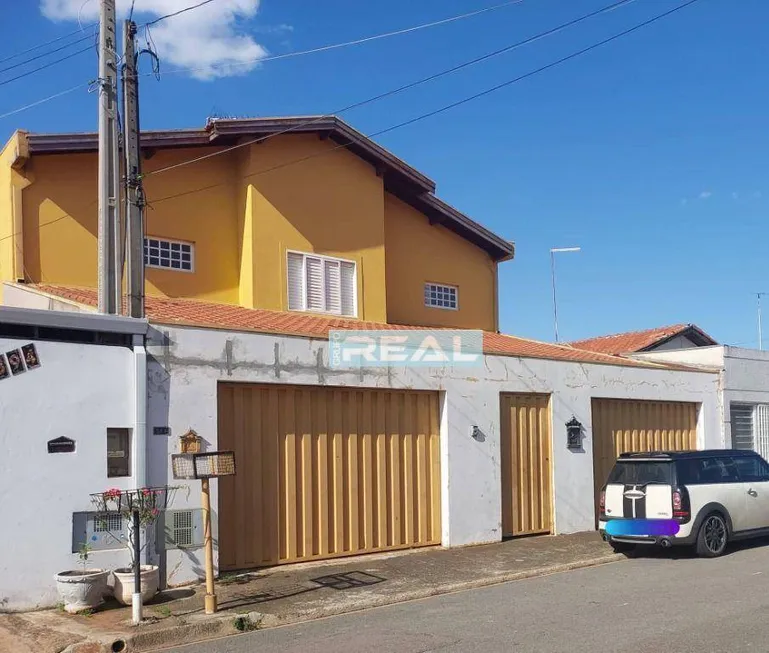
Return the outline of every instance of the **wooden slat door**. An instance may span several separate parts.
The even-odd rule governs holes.
[[[428,392],[271,385],[220,384],[218,391],[218,448],[236,451],[237,476],[219,479],[219,564],[223,571],[403,548],[441,544],[439,394]]]
[[[532,394],[502,394],[500,398],[501,422],[502,498],[502,535],[509,536],[550,533],[552,529],[552,491],[551,438],[549,396]]]
[[[618,456],[626,452],[667,451],[696,450],[698,405],[694,403],[593,398],[592,404],[594,484],[596,519],[597,524],[599,494]]]

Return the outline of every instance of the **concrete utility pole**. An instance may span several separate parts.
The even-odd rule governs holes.
[[[125,156],[126,195],[127,257],[127,292],[129,300],[128,313],[131,317],[144,318],[144,196],[141,179],[139,112],[137,61],[135,42],[137,27],[133,21],[126,21],[124,25],[124,64],[122,73],[124,109],[124,129],[123,140]]]
[[[122,270],[120,259],[119,198],[119,167],[117,105],[117,66],[115,20],[115,0],[100,0],[99,58],[99,83],[100,87],[98,155],[99,161],[98,185],[98,308],[101,313],[119,313],[121,292],[118,270]]]

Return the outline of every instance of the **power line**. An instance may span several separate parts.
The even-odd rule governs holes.
[[[423,24],[349,41],[322,46],[302,51],[298,51],[229,63],[215,64],[198,67],[186,67],[164,71],[164,75],[202,71],[206,71],[212,68],[223,67],[236,67],[302,56],[324,52],[365,43],[442,25],[473,17],[509,6],[523,3],[526,0],[509,0],[502,3],[467,13]]]
[[[151,26],[156,24],[166,19],[180,15],[198,8],[208,4],[215,0],[204,0],[196,4],[182,9],[172,13],[167,14],[151,21],[145,23],[145,26]]]
[[[366,135],[367,138],[373,138],[439,114],[541,73],[587,53],[652,24],[701,0],[689,0],[687,2],[594,44],[524,74],[480,92],[439,108],[381,130]],[[351,143],[338,145],[328,150],[312,154],[245,175],[243,179],[264,174],[320,156],[324,156],[340,149],[347,148]],[[222,184],[215,184],[154,200],[152,204],[216,187]],[[161,170],[166,170],[177,166],[172,166]]]
[[[146,176],[158,174],[176,168],[181,167],[250,145],[263,142],[267,140],[314,124],[334,115],[343,113],[397,94],[423,84],[471,66],[555,34],[579,23],[633,2],[636,0],[619,0],[611,4],[545,31],[507,46],[434,74],[364,100],[348,105],[330,113],[301,123],[290,128],[265,136],[238,144],[234,146],[150,172]]]
[[[42,53],[1,69],[0,72],[1,73],[20,67],[32,62],[51,55],[66,49],[80,42],[93,38],[95,33],[92,33],[85,36],[60,47]]]
[[[521,3],[525,0],[509,0],[509,1],[471,12],[428,23],[343,43],[333,44],[309,50],[295,52],[264,58],[256,61],[265,61],[300,56],[313,53],[325,51],[385,38],[415,31],[456,21],[499,9],[511,5]],[[334,113],[340,113],[395,94],[444,75],[450,73],[501,53],[543,37],[543,34],[532,38],[509,47],[495,53],[491,53],[471,62],[463,64],[452,69],[388,92],[376,97],[339,110]],[[0,115],[0,119],[16,114],[90,85],[90,84],[79,85],[10,111]],[[161,20],[189,11],[203,5],[199,4],[185,9],[175,14],[169,14],[143,25],[147,27]],[[623,0],[590,15],[595,15],[635,0]],[[165,72],[166,74],[173,73],[190,72],[204,68],[183,68]],[[82,29],[56,39],[49,43],[61,40],[73,35],[82,34]],[[70,44],[66,47],[91,37],[91,34]],[[1,60],[0,62],[10,59],[28,51],[25,51]],[[566,25],[570,25],[585,19],[587,17],[583,17]],[[30,49],[30,51],[49,44],[45,43]],[[565,25],[549,31],[551,33],[565,27]],[[241,62],[237,64],[225,64],[228,65],[242,65],[251,62]],[[156,75],[157,72],[143,74],[142,76]],[[86,27],[98,26],[98,24],[93,24]],[[18,78],[15,78],[7,81],[13,81]],[[33,69],[30,74],[37,71]],[[213,67],[218,66],[213,63]]]
[[[88,51],[92,50],[92,46],[90,45],[67,56],[62,57],[16,76],[2,81],[0,81],[0,86],[2,86],[17,80],[21,79],[37,72],[58,64]]]
[[[24,111],[73,92],[80,89],[89,88],[91,84],[91,82],[84,84],[80,84],[62,91],[46,97],[0,115],[0,119],[8,117]]]
[[[68,38],[82,33],[83,29],[79,29],[72,32],[42,43],[36,45],[11,55],[6,56],[0,60],[0,64],[5,62],[41,48]],[[99,25],[95,23],[85,27],[84,29],[97,26]]]

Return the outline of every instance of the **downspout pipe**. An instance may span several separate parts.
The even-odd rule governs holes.
[[[144,335],[133,335],[134,377],[134,428],[132,464],[132,472],[136,489],[144,487],[147,483],[146,455],[147,441],[146,431],[147,415],[147,355],[145,346]],[[132,527],[134,531],[135,588],[139,587],[139,577],[141,572],[140,545],[141,535],[137,512],[135,512]],[[132,597],[132,608],[133,624],[140,623],[142,619],[142,603],[141,594],[135,591]],[[149,547],[145,547],[145,556],[149,555]]]
[[[146,453],[147,447],[147,354],[144,342],[144,335],[134,335],[133,347],[134,359],[134,388],[135,392],[134,401],[134,420],[133,457],[132,473],[137,488],[145,487],[147,480],[147,457]]]

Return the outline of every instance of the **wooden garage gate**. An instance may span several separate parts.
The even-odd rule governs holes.
[[[219,479],[219,562],[223,571],[441,543],[439,394],[427,392],[266,385],[220,384],[218,390],[218,448],[236,451],[237,476]]]
[[[592,406],[594,479],[596,507],[596,520],[598,513],[598,495],[620,453],[668,450],[696,450],[696,432],[698,407],[696,403],[613,399],[592,399]]]
[[[502,498],[502,523],[503,535],[508,536],[549,533],[552,529],[552,488],[550,412],[548,395],[524,394],[502,394],[500,398],[501,422]]]

